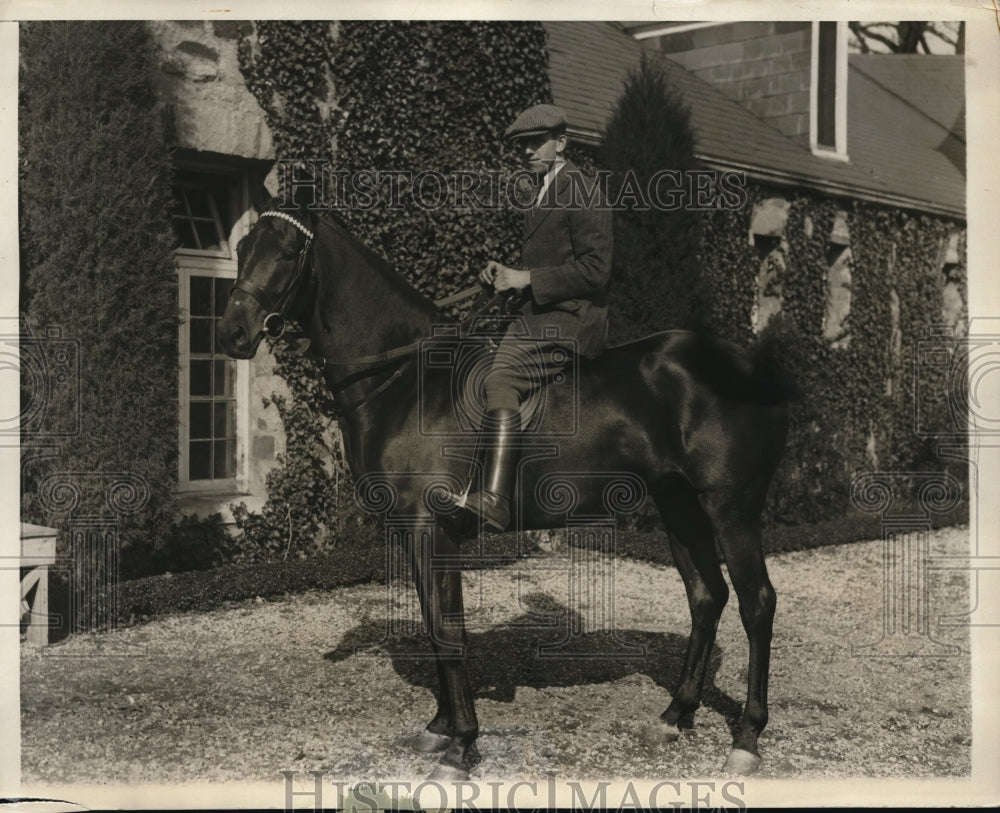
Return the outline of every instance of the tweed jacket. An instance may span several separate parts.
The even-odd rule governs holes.
[[[606,346],[608,329],[607,312],[607,286],[611,271],[613,240],[612,214],[591,180],[570,162],[566,162],[549,186],[540,205],[525,212],[522,240],[522,268],[531,272],[530,295],[519,308],[530,336],[537,338],[545,336],[544,328],[558,328],[559,339],[570,340],[579,354],[589,358],[597,356]]]

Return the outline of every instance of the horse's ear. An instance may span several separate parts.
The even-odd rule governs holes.
[[[317,213],[316,204],[321,195],[317,190],[307,184],[296,187],[293,191],[292,196],[292,202],[294,203],[296,215],[301,222],[308,225],[311,229],[315,227],[315,218]]]
[[[323,205],[319,179],[314,185],[311,179],[313,168],[296,163],[293,168],[286,162],[278,161],[271,169],[264,181],[251,193],[254,206],[258,211],[276,210],[287,213],[311,228],[315,228],[316,215]]]

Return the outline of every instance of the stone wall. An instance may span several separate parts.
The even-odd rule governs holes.
[[[162,48],[158,91],[164,104],[169,136],[177,146],[186,149],[252,159],[274,159],[274,145],[261,108],[245,85],[238,66],[237,43],[240,33],[252,30],[250,22],[193,20],[189,21],[156,20],[148,23],[154,38]]]

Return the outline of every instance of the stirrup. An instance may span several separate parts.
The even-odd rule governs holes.
[[[510,499],[502,495],[487,491],[479,491],[466,495],[466,503],[460,507],[464,513],[484,523],[490,531],[498,533],[506,532],[510,524]],[[489,511],[491,507],[495,511]]]

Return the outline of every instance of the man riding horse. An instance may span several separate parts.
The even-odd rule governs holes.
[[[611,213],[598,191],[563,154],[567,143],[566,118],[560,107],[541,103],[522,112],[503,134],[522,148],[527,167],[539,177],[540,189],[524,216],[520,270],[489,260],[479,278],[498,292],[513,290],[522,293],[518,324],[528,331],[526,336],[511,325],[501,342],[484,383],[486,409],[480,437],[483,468],[480,490],[457,499],[461,509],[484,522],[490,531],[506,531],[510,521],[510,499],[515,477],[518,435],[521,429],[520,405],[532,390],[545,384],[569,365],[573,352],[592,359],[604,349],[608,336],[607,289],[612,260],[613,234]]]
[[[617,512],[623,484],[633,507],[649,496],[663,520],[672,559],[682,578],[691,614],[691,630],[668,708],[651,723],[647,740],[659,744],[676,742],[700,705],[719,620],[730,595],[718,553],[724,558],[749,646],[744,708],[723,770],[744,775],[760,768],[758,738],[768,721],[767,686],[776,594],[769,580],[761,542],[761,513],[788,434],[790,388],[765,347],[748,350],[723,340],[685,331],[664,331],[612,348],[572,370],[573,387],[550,387],[544,409],[530,417],[533,445],[559,454],[537,454],[521,470],[516,512],[510,510],[520,406],[529,414],[528,395],[570,361],[569,352],[595,357],[606,341],[605,291],[611,262],[611,214],[563,155],[566,120],[557,109],[545,105],[524,111],[506,133],[522,141],[528,164],[546,179],[538,206],[526,214],[521,270],[490,262],[482,275],[499,289],[525,291],[518,318],[523,331],[507,330],[486,379],[485,479],[459,513],[441,496],[461,491],[467,460],[442,448],[463,448],[466,423],[456,416],[453,369],[420,364],[422,347],[442,317],[441,310],[406,283],[387,261],[351,234],[340,219],[299,206],[287,211],[268,207],[240,245],[238,278],[216,331],[220,347],[234,358],[253,358],[263,338],[289,320],[301,325],[334,403],[348,464],[367,510],[405,523],[389,527],[407,549],[438,673],[437,712],[412,747],[423,753],[442,753],[433,777],[467,780],[478,759],[476,689],[466,665],[461,543],[471,536],[446,522],[454,512],[472,516],[491,528],[526,530],[565,527],[570,520]]]

